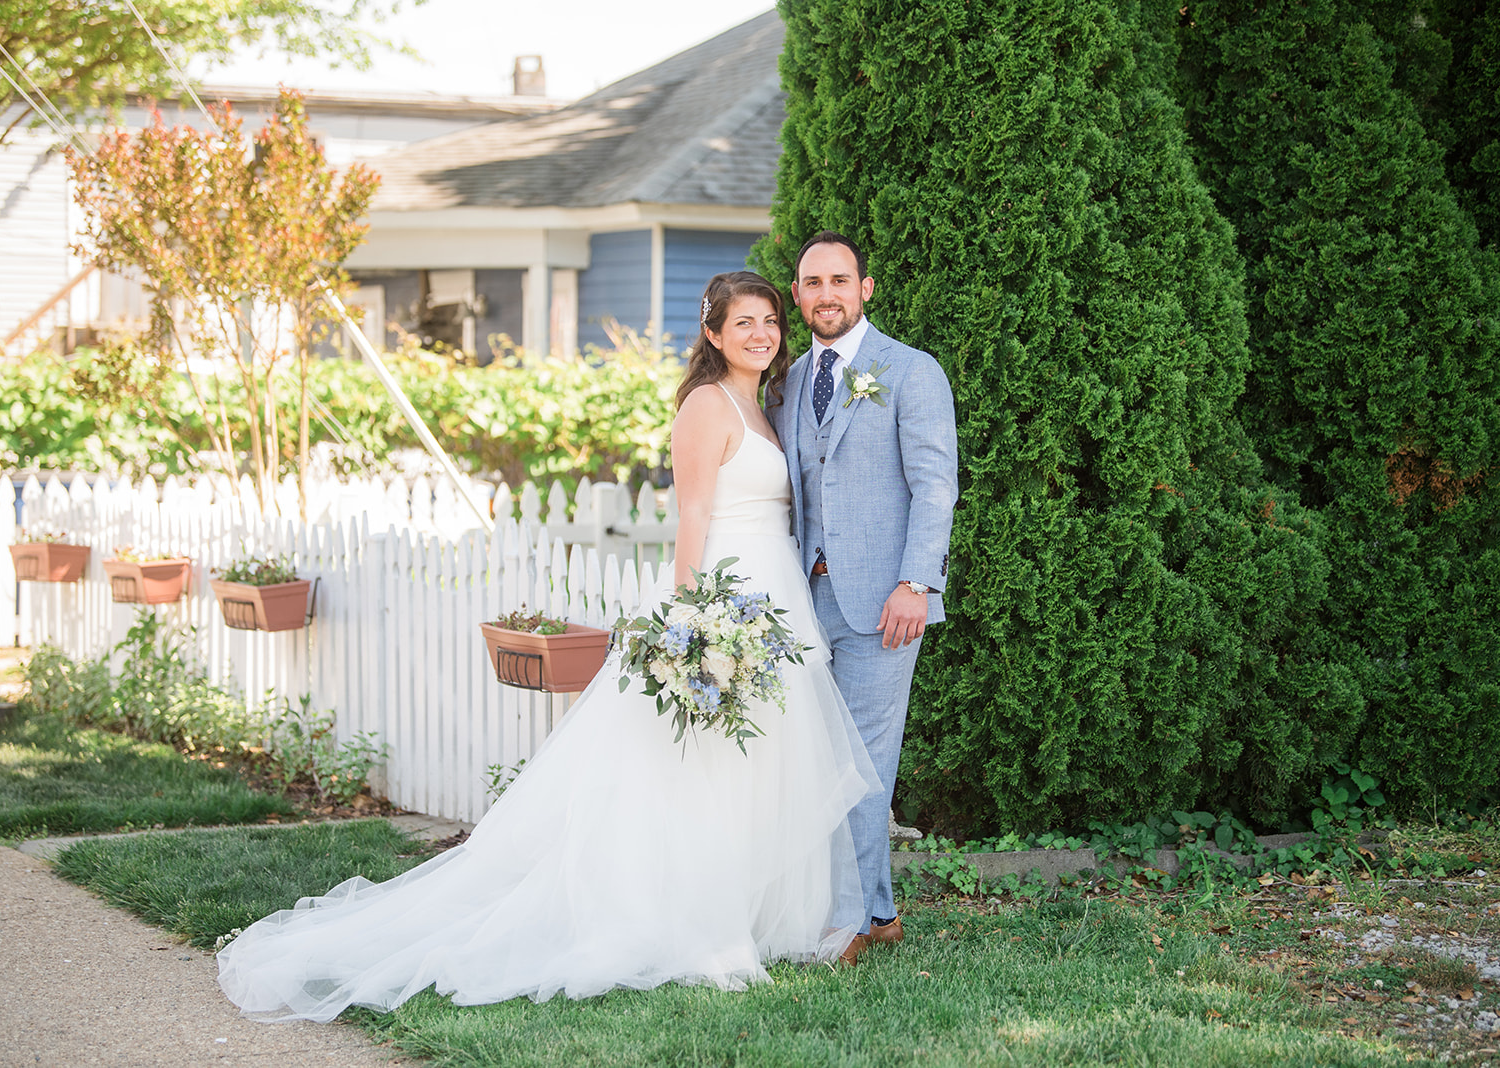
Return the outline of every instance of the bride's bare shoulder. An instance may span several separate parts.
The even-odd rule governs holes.
[[[706,383],[695,388],[684,400],[674,420],[674,428],[685,427],[708,427],[715,426],[734,414],[733,403],[722,388],[714,383]]]

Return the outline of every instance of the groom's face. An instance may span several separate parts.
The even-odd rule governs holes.
[[[864,302],[869,299],[873,291],[873,281],[870,277],[860,278],[854,252],[842,244],[824,243],[812,246],[802,257],[792,289],[792,296],[815,336],[826,344],[832,343],[852,329],[860,319]]]

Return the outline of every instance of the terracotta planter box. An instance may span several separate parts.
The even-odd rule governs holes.
[[[509,630],[483,622],[480,627],[499,681],[507,685],[550,692],[577,692],[584,689],[603,665],[609,647],[610,631],[571,623],[564,634],[547,635]]]
[[[118,603],[158,604],[175,602],[184,595],[191,577],[192,563],[190,559],[183,557],[137,563],[115,558],[106,559],[103,563],[104,570],[110,578],[112,600]]]
[[[308,595],[312,584],[310,579],[259,586],[221,580],[211,580],[211,586],[218,600],[226,625],[235,629],[281,631],[302,628],[306,623],[309,613]]]
[[[90,547],[56,542],[29,542],[10,546],[17,579],[24,581],[63,582],[74,582],[81,578],[90,556]]]

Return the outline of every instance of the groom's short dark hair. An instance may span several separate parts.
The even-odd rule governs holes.
[[[826,243],[841,245],[848,248],[855,256],[858,280],[862,281],[867,275],[867,262],[863,253],[852,239],[838,232],[827,230],[823,230],[808,239],[799,251],[794,264],[794,281],[800,277],[800,262],[809,249],[816,245]]]

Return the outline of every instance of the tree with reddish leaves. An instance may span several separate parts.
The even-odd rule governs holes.
[[[358,163],[337,174],[311,136],[301,95],[283,90],[274,115],[247,145],[239,116],[227,105],[210,108],[211,128],[166,127],[160,118],[136,135],[122,130],[107,135],[91,157],[69,152],[77,199],[87,218],[78,252],[103,268],[139,274],[153,294],[150,326],[143,338],[110,347],[103,384],[150,402],[154,383],[179,372],[189,381],[221,467],[232,474],[247,457],[262,509],[274,508],[274,485],[283,465],[291,466],[274,398],[290,363],[301,401],[296,453],[301,510],[307,510],[302,478],[308,450],[307,372],[320,324],[320,290],[347,284],[340,265],[361,241],[368,225],[361,221],[378,185],[378,176]],[[224,374],[238,378],[246,410],[231,414],[219,385]]]

